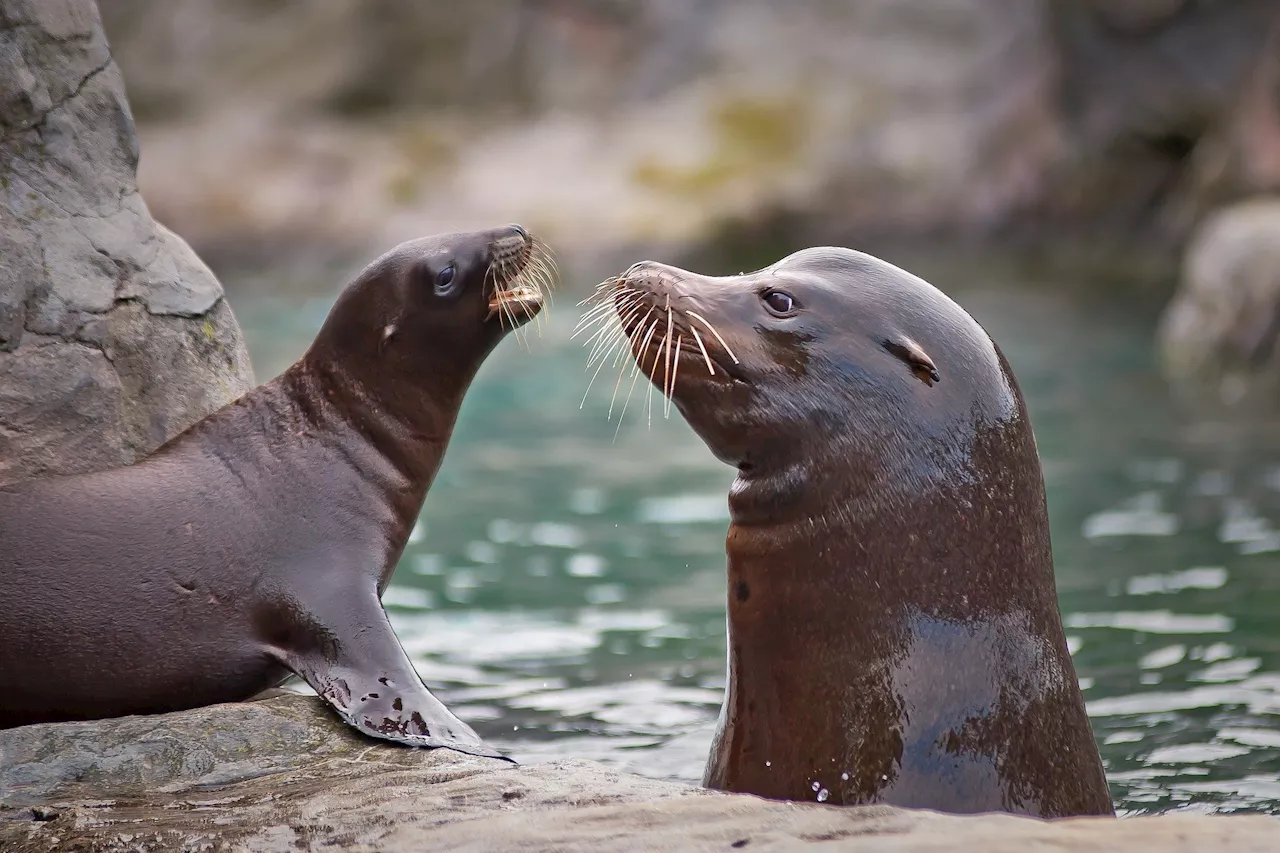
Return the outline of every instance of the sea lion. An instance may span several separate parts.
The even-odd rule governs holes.
[[[1002,811],[1048,817],[1114,814],[1098,749],[1090,728],[1058,611],[1042,473],[1032,429],[1016,380],[998,347],[970,315],[932,285],[881,260],[843,247],[801,250],[758,272],[716,278],[646,260],[600,287],[583,322],[613,317],[618,335],[596,332],[594,358],[602,361],[619,344],[719,459],[739,470],[729,493],[727,690],[703,783],[710,788],[837,804],[881,803],[962,813]]]
[[[434,236],[403,243],[368,265],[341,293],[307,352],[284,373],[196,423],[135,464],[111,470],[26,482],[0,490],[0,727],[164,712],[245,699],[298,674],[347,721],[368,735],[406,744],[501,757],[427,690],[398,641],[379,600],[407,541],[447,446],[463,397],[483,360],[509,332],[539,314],[549,267],[543,246],[517,225],[485,231]]]

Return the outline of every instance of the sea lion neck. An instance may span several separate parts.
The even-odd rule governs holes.
[[[412,382],[392,391],[387,386],[395,381],[391,378],[373,378],[347,371],[342,364],[309,355],[293,365],[281,378],[282,383],[309,390],[306,396],[294,394],[295,398],[313,401],[316,410],[303,413],[309,421],[334,427],[317,432],[324,440],[341,445],[344,455],[349,453],[351,444],[358,442],[385,460],[407,482],[416,484],[424,497],[442,461],[461,403],[474,371],[462,376],[456,372],[439,383],[432,394],[418,393]]]

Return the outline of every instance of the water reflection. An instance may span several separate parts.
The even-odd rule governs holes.
[[[568,339],[575,317],[562,307],[526,350],[509,341],[485,364],[464,407],[449,454],[385,601],[403,643],[435,691],[488,739],[527,762],[568,757],[597,758],[623,770],[692,781],[700,779],[724,685],[724,537],[731,470],[716,461],[677,416],[648,425],[635,404],[620,430],[606,420],[608,388],[583,400],[585,355]],[[1280,451],[1265,434],[1244,440],[1180,431],[1150,366],[1151,305],[1069,301],[1056,286],[915,267],[957,296],[997,338],[1014,366],[1030,407],[1046,472],[1062,611],[1087,704],[1121,811],[1280,809]],[[323,318],[327,299],[296,305],[245,296],[235,303],[261,377],[271,375],[300,352]]]

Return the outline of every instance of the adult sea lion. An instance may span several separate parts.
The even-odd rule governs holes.
[[[1044,816],[1114,814],[1108,787],[1063,633],[1056,597],[1043,480],[1032,429],[1015,377],[995,343],[961,307],[925,281],[878,259],[843,248],[810,248],[753,273],[716,278],[646,261],[601,286],[585,321],[616,316],[619,343],[719,458],[739,470],[729,493],[727,691],[703,784],[782,799],[899,805],[955,812],[1004,811]],[[596,337],[595,359],[608,358],[611,336],[603,330]]]
[[[361,732],[402,743],[501,757],[427,690],[394,634],[379,600],[407,541],[447,446],[463,397],[480,365],[504,336],[540,312],[548,255],[521,227],[428,237],[401,244],[369,265],[343,290],[307,352],[283,374],[198,422],[134,465],[94,473],[35,481],[0,489],[0,727],[173,711],[250,697],[296,673]]]

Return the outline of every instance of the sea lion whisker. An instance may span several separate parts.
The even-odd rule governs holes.
[[[617,366],[625,354],[633,350],[636,342],[641,334],[649,314],[647,313],[637,325],[634,331],[626,337],[627,346],[623,347],[614,366]],[[608,411],[607,419],[611,419],[612,412],[616,401],[617,393],[626,374],[625,366],[620,370]],[[649,313],[653,312],[651,307]]]
[[[608,319],[603,322],[600,331],[596,333],[599,339],[588,359],[587,369],[590,369],[591,365],[600,353],[606,342],[610,333],[617,332],[625,339],[625,335],[622,335],[625,325],[643,306],[639,302],[629,306],[627,313],[615,323]],[[602,364],[608,357],[608,352],[601,357]]]
[[[621,277],[616,276],[605,280],[597,284],[593,287],[592,292],[577,303],[578,307],[589,305],[594,301],[605,297],[611,293],[616,285],[621,281]]]
[[[589,328],[602,317],[607,318],[614,306],[611,302],[606,302],[594,307],[584,314],[578,321],[570,340],[575,338],[588,328]]]
[[[551,303],[551,283],[542,270],[537,254],[531,252],[523,267],[515,274],[505,291],[508,294],[514,294],[517,299],[521,298],[524,291],[532,291],[537,298],[545,301],[547,309],[538,313],[535,318],[535,327],[537,334],[541,338]]]
[[[628,335],[628,339],[633,345],[638,341],[638,337],[642,332],[644,325],[652,314],[653,309],[650,305],[648,310],[642,318],[638,321],[634,335]],[[619,352],[614,363],[614,367],[622,364],[632,347],[628,347]],[[623,371],[627,369],[624,366]]]
[[[667,396],[667,406],[664,414],[664,418],[669,418],[669,414],[678,375],[678,368],[682,345],[683,335],[677,337],[676,348],[672,368],[672,372],[670,389]]]
[[[580,330],[576,335],[593,327],[598,327],[591,336],[584,342],[583,346],[592,346],[592,342],[602,338],[616,324],[622,327],[640,307],[632,300],[619,307],[617,317],[611,313],[602,314],[593,320],[591,325]],[[598,351],[598,342],[592,349],[592,354],[588,361],[588,369]]]
[[[543,313],[548,313],[554,303],[554,277],[543,255],[536,254],[531,261],[531,270],[529,278],[529,285],[546,304],[548,312],[539,312],[540,320]]]
[[[592,349],[587,361],[586,370],[590,370],[597,360],[602,364],[606,361],[611,354],[619,338],[626,339],[622,332],[622,325],[610,322],[603,324],[597,335],[598,339]]]
[[[635,359],[636,363],[633,373],[641,372],[643,363],[648,354],[648,349],[653,335],[660,321],[660,317],[655,317],[640,345],[638,357]]]
[[[686,309],[685,313],[702,322],[711,332],[721,344],[735,364],[741,363],[721,335],[710,322],[694,311]]]
[[[620,314],[624,306],[616,304],[620,298],[625,302],[635,301],[638,296],[637,292],[629,288],[622,288],[609,294],[609,299],[593,306],[583,313],[575,327],[575,331],[571,338],[580,334],[583,327],[591,325],[599,316],[608,316],[612,310]]]
[[[665,402],[665,391],[667,375],[669,371],[670,353],[671,327],[668,323],[662,336],[658,339],[657,348],[653,355],[652,365],[648,374],[649,381],[646,398],[646,407],[648,426],[651,430],[652,424],[652,393],[656,384],[656,372],[659,361],[659,356],[664,354],[663,359],[665,367],[664,377],[663,396]],[[655,319],[655,325],[663,320],[662,315]],[[668,295],[666,309],[669,315],[670,311]]]
[[[603,280],[593,285],[589,293],[576,303],[579,307],[585,305],[597,299],[618,281],[619,277],[615,276]]]
[[[498,261],[494,260],[485,271],[482,282],[482,293],[494,293],[496,298],[499,292],[497,284],[498,279],[497,270]],[[505,329],[505,318],[502,314],[500,301],[498,305],[500,327]]]
[[[512,324],[514,335],[519,346],[527,352],[532,352],[525,333],[525,329],[519,326],[517,319],[509,302],[502,302],[500,303],[504,308],[506,313]]]
[[[714,377],[715,373],[713,363],[708,354],[700,336],[695,328],[689,327],[700,350],[710,374]]]
[[[621,327],[611,327],[610,331],[614,333],[612,340],[603,354],[587,386],[580,404],[580,410],[584,407],[586,399],[596,379],[602,370],[608,359],[608,357],[618,346],[626,341],[625,336],[621,334]]]
[[[555,278],[559,278],[561,273],[558,263],[555,257],[555,253],[551,246],[538,238],[534,238],[531,250],[531,254],[536,257],[541,265],[548,269],[549,273],[553,274]]]
[[[601,348],[610,340],[611,334],[614,329],[614,324],[607,322],[603,322],[590,339],[584,342],[584,346],[592,346],[586,364],[585,369],[590,370],[600,353]]]
[[[623,421],[639,375],[639,369],[632,371],[632,380],[627,397],[620,415],[618,424],[615,432],[614,441],[616,441],[618,435]],[[646,335],[643,343],[641,347],[641,352],[647,352],[648,341],[656,328],[659,320],[655,318]]]
[[[666,312],[667,316],[665,342],[664,373],[664,383],[663,387],[664,395],[669,400],[669,396],[667,392],[667,388],[670,378],[671,356],[671,344],[673,333],[673,327],[669,294],[666,300]]]

